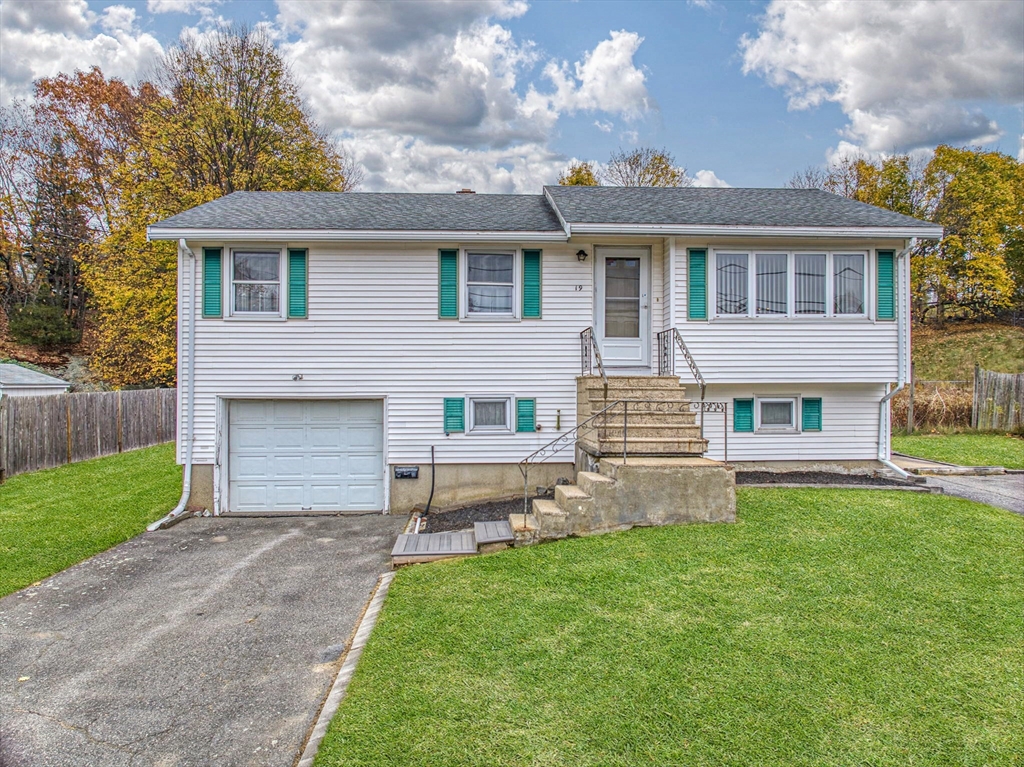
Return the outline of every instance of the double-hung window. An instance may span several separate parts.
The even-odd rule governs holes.
[[[749,252],[719,251],[714,254],[714,315],[720,317],[863,317],[867,315],[867,255],[862,252]]]
[[[232,252],[231,269],[231,281],[232,315],[248,315],[281,316],[282,287],[281,272],[281,253],[277,251],[237,250]]]
[[[516,255],[511,252],[495,252],[467,251],[466,256],[466,312],[468,316],[500,316],[511,317],[515,315],[516,297],[515,275],[516,271]]]

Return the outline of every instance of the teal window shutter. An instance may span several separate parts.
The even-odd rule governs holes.
[[[733,399],[733,412],[734,432],[754,432],[754,399]]]
[[[439,250],[439,318],[458,318],[458,250]]]
[[[893,251],[878,251],[877,256],[877,320],[895,320],[895,290],[894,281],[895,257]]]
[[[307,318],[307,250],[291,249],[288,252],[288,318]]]
[[[688,250],[687,293],[687,319],[692,320],[707,320],[707,309],[707,251],[703,249]]]
[[[541,297],[542,293],[541,276],[541,260],[542,250],[523,250],[523,257],[522,318],[541,318]]]
[[[202,316],[206,318],[217,318],[222,316],[222,248],[203,248],[203,282],[202,305]]]
[[[535,399],[516,399],[516,432],[536,432],[536,403]]]
[[[802,398],[802,417],[801,422],[803,431],[822,431],[822,398]]]
[[[444,398],[444,431],[448,433],[465,432],[465,402],[464,398]]]

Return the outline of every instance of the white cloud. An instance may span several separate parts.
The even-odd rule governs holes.
[[[590,52],[586,53],[582,62],[575,62],[572,74],[567,62],[550,62],[545,68],[544,73],[557,89],[551,100],[557,109],[571,113],[582,110],[598,110],[619,114],[629,119],[635,119],[651,108],[652,104],[645,83],[645,74],[633,63],[633,58],[644,38],[634,33],[621,30],[610,32],[610,39],[601,42]]]
[[[633,65],[633,56],[643,39],[630,32],[614,32],[574,64],[548,62],[538,79],[528,77],[543,57],[531,40],[519,40],[499,21],[520,16],[528,9],[524,3],[493,0],[462,2],[375,3],[337,0],[315,4],[280,0],[276,25],[289,39],[281,43],[316,119],[342,139],[366,169],[364,189],[452,190],[464,185],[481,191],[536,191],[542,183],[552,183],[566,162],[546,147],[560,115],[585,111],[638,117],[651,107],[642,72]],[[611,131],[613,123],[597,119],[597,127]]]
[[[0,6],[0,89],[3,103],[9,103],[13,98],[30,96],[33,80],[99,65],[106,76],[134,80],[138,72],[156,60],[164,52],[155,37],[138,29],[134,9],[121,5],[110,6],[101,14],[93,13],[83,0],[70,0],[64,3],[5,0]]]
[[[593,123],[599,130],[605,133],[610,133],[615,125],[610,121],[605,121],[597,120]]]
[[[470,188],[478,192],[503,193],[537,193],[544,184],[553,184],[567,162],[541,143],[525,143],[503,149],[479,149],[461,148],[429,142],[410,136],[400,136],[381,129],[364,133],[349,146],[366,172],[362,189],[366,191],[453,192],[461,188]]]
[[[212,13],[213,6],[219,4],[220,0],[147,0],[147,10],[151,13],[156,14],[171,13],[194,14],[198,13],[205,15]]]
[[[698,170],[693,178],[693,186],[698,187],[725,188],[730,188],[732,185],[721,179],[711,170]]]
[[[998,125],[973,105],[983,99],[1018,104],[1024,97],[1024,18],[1019,3],[990,0],[943,2],[848,2],[837,0],[825,2],[772,0],[760,22],[759,35],[740,39],[745,73],[755,72],[787,92],[791,109],[807,109],[829,101],[837,103],[850,120],[843,132],[844,138],[868,151],[906,150],[943,143],[991,142],[1002,133]]]

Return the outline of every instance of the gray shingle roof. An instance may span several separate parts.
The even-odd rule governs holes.
[[[573,224],[619,224],[799,227],[935,227],[935,225],[870,205],[854,201],[819,190],[758,188],[667,188],[546,186],[545,190],[550,194],[565,220]]]
[[[543,195],[436,194],[295,192],[236,192],[163,220],[153,226],[160,228],[206,229],[352,230],[369,231],[487,231],[560,232],[562,227]]]
[[[70,386],[67,381],[41,373],[19,365],[10,363],[0,363],[0,387],[35,386]]]

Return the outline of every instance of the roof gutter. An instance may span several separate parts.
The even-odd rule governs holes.
[[[684,225],[575,223],[571,230],[573,235],[588,234],[638,234],[662,236],[747,236],[770,237],[895,238],[902,239],[941,239],[944,230],[940,227],[813,227],[733,225]]]
[[[906,362],[909,355],[909,336],[910,332],[909,319],[909,286],[904,279],[908,271],[904,261],[909,258],[909,253],[917,244],[917,238],[911,238],[907,246],[897,254],[895,268],[895,285],[894,296],[896,304],[897,346],[897,386],[882,397],[879,404],[878,461],[905,479],[911,475],[890,460],[889,439],[891,432],[891,411],[889,403],[906,386]]]
[[[425,242],[534,242],[565,243],[568,237],[565,232],[543,231],[513,231],[395,230],[286,229],[179,228],[150,226],[147,230],[147,240],[175,240],[179,239],[229,241],[271,241],[294,242],[298,241]]]
[[[188,276],[183,303],[187,310],[187,334],[183,340],[182,351],[187,361],[187,373],[186,384],[183,398],[186,454],[183,469],[183,489],[178,504],[166,515],[148,526],[147,531],[151,532],[172,526],[187,517],[187,504],[191,491],[194,432],[194,378],[195,368],[194,337],[196,308],[194,304],[196,279],[195,254],[187,245],[185,239],[180,239],[178,245],[179,260],[185,259],[185,270]]]

